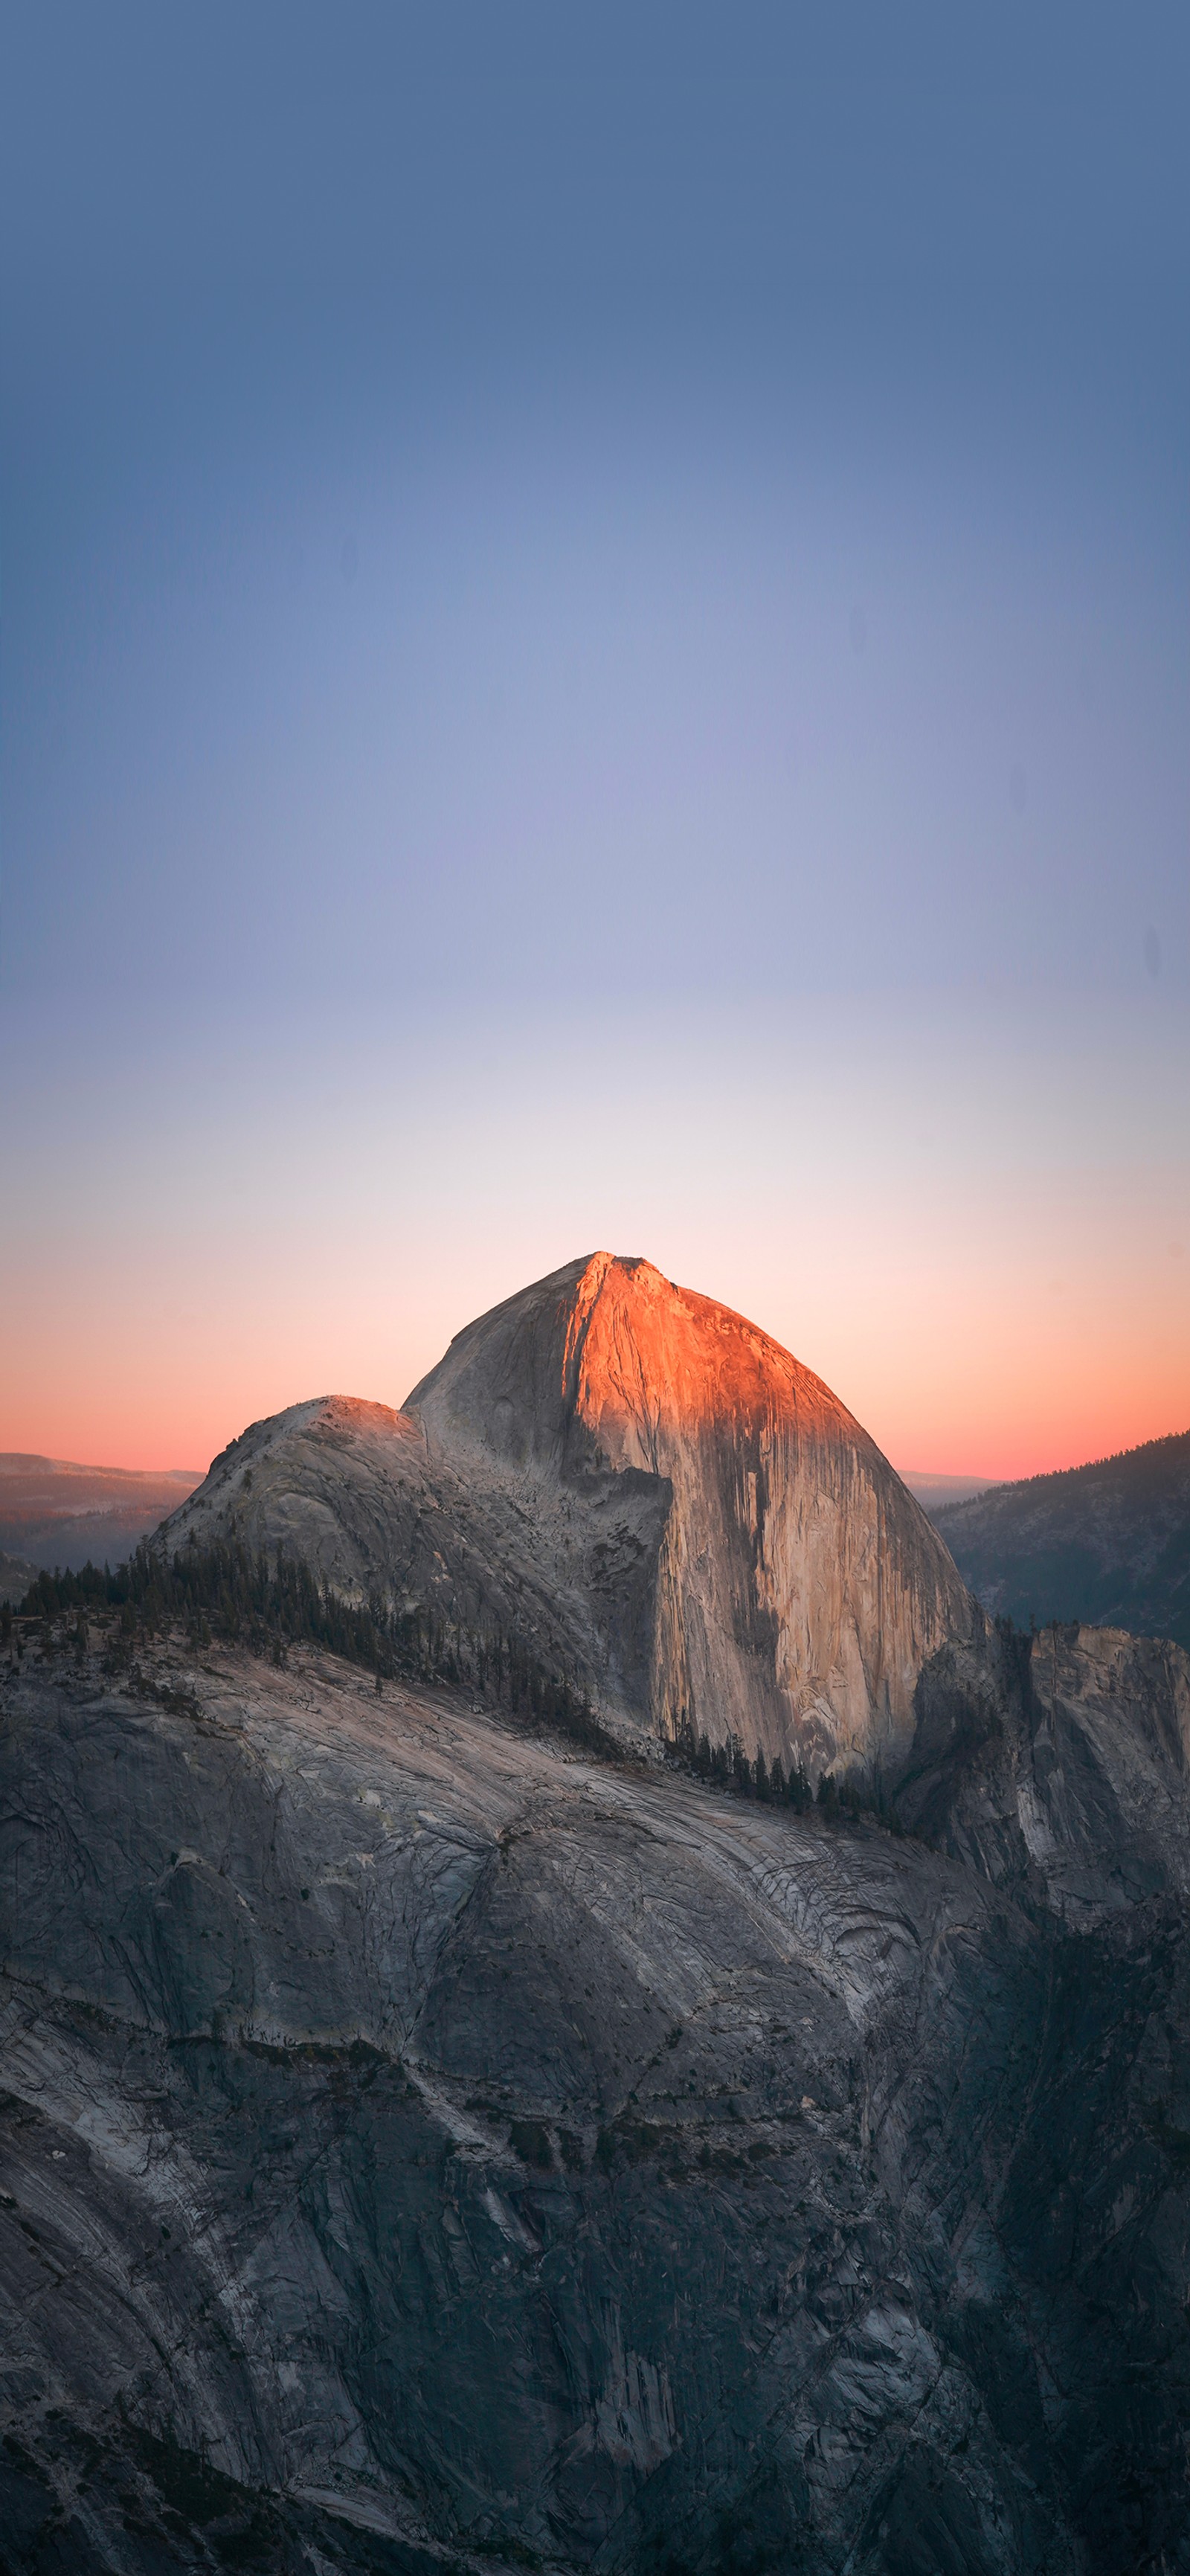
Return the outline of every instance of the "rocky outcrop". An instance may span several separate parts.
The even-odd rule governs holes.
[[[1150,1896],[1190,1897],[1190,1658],[1176,1646],[1111,1630],[1057,1624],[1030,1636],[1002,1623],[938,1653],[921,1677],[915,1739],[894,1795],[895,1812],[905,1825],[988,1879],[1074,1924],[1092,1926]]]
[[[646,1262],[596,1254],[525,1290],[462,1332],[401,1413],[337,1398],[299,1406],[245,1433],[166,1528],[168,1544],[236,1529],[254,1544],[292,1549],[348,1594],[430,1606],[471,1633],[516,1635],[546,1668],[574,1675],[609,1719],[662,1740],[729,1744],[808,1773],[894,1771],[908,1748],[917,1675],[944,1639],[971,1632],[972,1606],[944,1546],[873,1442],[820,1380],[744,1318],[666,1280]]]
[[[865,1824],[831,1827],[649,1770],[597,1765],[433,1690],[394,1689],[304,1650],[284,1669],[215,1648],[196,1661],[165,1640],[113,1674],[108,1651],[27,1647],[4,1681],[1,1736],[0,2566],[24,2576],[161,2576],[178,2569],[455,2571],[505,2564],[603,2576],[1113,2576],[1190,2566],[1183,2425],[1190,2386],[1190,1967],[1185,1918],[1185,1659],[1145,1699],[1127,1650],[1059,1639],[1055,1674],[1001,1671],[995,1642],[934,1663],[923,1687],[916,1749],[949,1853]],[[1047,1831],[1110,1876],[1111,1837],[1160,1795],[1144,1876],[1070,1912],[1051,1862],[983,1812],[1040,1761],[1053,1712]],[[1093,1810],[1070,1774],[1071,1729],[1096,1753],[1116,1805]]]
[[[893,1762],[909,1730],[916,1677],[935,1644],[968,1626],[967,1596],[927,1520],[873,1443],[821,1381],[745,1318],[666,1280],[647,1262],[597,1254],[514,1298],[466,1330],[408,1401],[432,1449],[490,1482],[498,1474],[532,1497],[581,1495],[588,1482],[646,1478],[666,1496],[664,1528],[649,1579],[648,1706],[659,1732],[674,1739],[689,1731],[816,1767]]]

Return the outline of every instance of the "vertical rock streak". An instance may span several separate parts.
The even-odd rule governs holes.
[[[908,1742],[917,1673],[943,1637],[969,1625],[969,1604],[944,1548],[870,1440],[820,1381],[743,1318],[664,1279],[649,1263],[599,1253],[480,1319],[410,1399],[441,1455],[494,1456],[492,1388],[531,1417],[517,1448],[533,1456],[533,1384],[516,1379],[516,1332],[537,1310],[550,1317],[561,1348],[554,1377],[565,1416],[561,1447],[569,1462],[667,1480],[672,1494],[656,1554],[648,1720],[664,1736],[690,1731],[771,1759],[867,1765],[892,1759]]]

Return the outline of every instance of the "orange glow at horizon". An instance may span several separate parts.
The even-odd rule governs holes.
[[[480,1272],[471,1287],[441,1274],[399,1289],[324,1281],[279,1314],[268,1277],[239,1278],[236,1311],[212,1291],[187,1298],[178,1281],[124,1315],[108,1313],[80,1330],[42,1283],[39,1319],[28,1299],[0,1414],[0,1447],[111,1467],[199,1470],[250,1422],[313,1395],[337,1392],[399,1406],[463,1322],[557,1264],[568,1248],[554,1245],[495,1277]],[[1012,1479],[1082,1463],[1188,1427],[1190,1380],[1179,1314],[1139,1341],[1109,1340],[1110,1316],[1073,1316],[1056,1301],[1043,1332],[1025,1300],[974,1309],[969,1294],[951,1308],[936,1292],[902,1325],[856,1314],[838,1318],[825,1350],[819,1315],[798,1337],[777,1280],[767,1301],[753,1294],[740,1310],[824,1380],[901,1471]],[[673,1261],[665,1273],[687,1286],[691,1264]]]
[[[1181,1106],[1189,1087],[1181,1029],[1131,1025],[1119,1011],[1106,1035],[1071,1012],[1043,1055],[1034,1027],[938,1002],[907,1027],[901,1006],[834,1002],[800,1010],[794,1033],[767,1042],[729,1020],[640,1034],[546,1027],[517,1047],[470,1027],[368,1051],[356,1041],[283,1067],[233,1061],[220,1088],[195,1097],[184,1062],[164,1069],[148,1122],[110,1086],[78,1104],[68,1147],[54,1102],[9,1147],[9,1248],[0,1293],[0,1447],[113,1466],[202,1470],[249,1421],[332,1391],[399,1406],[464,1324],[531,1281],[602,1247],[645,1257],[666,1277],[743,1315],[824,1381],[896,1465],[923,1474],[1011,1478],[1083,1463],[1190,1424],[1190,1191]]]

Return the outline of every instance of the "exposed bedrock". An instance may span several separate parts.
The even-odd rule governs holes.
[[[648,1262],[596,1254],[525,1290],[464,1330],[399,1413],[337,1397],[299,1406],[245,1433],[166,1528],[170,1540],[237,1529],[255,1544],[287,1545],[348,1594],[429,1606],[473,1632],[517,1636],[546,1668],[573,1674],[605,1714],[657,1738],[702,1737],[809,1773],[895,1770],[912,1736],[914,1690],[923,1664],[947,1638],[971,1634],[974,1608],[941,1540],[873,1442],[820,1380],[745,1319],[664,1279]]]
[[[894,1472],[824,1386],[754,1328],[636,1262],[596,1255],[471,1325],[401,1413],[336,1397],[252,1426],[164,1531],[169,1547],[231,1538],[303,1558],[344,1599],[418,1612],[477,1671],[492,1639],[588,1693],[621,1749],[614,1763],[431,1682],[387,1685],[306,1645],[271,1665],[154,1612],[19,1628],[0,1679],[0,2569],[5,2576],[154,2576],[238,2566],[269,2576],[474,2576],[498,2563],[581,2576],[1190,2576],[1186,2425],[1190,2411],[1190,1666],[1178,1647],[1077,1627],[1027,1638],[989,1624]],[[662,1755],[701,1736],[811,1771],[877,1771],[889,1828],[719,1793]]]
[[[939,1651],[920,1676],[915,1736],[895,1791],[895,1813],[907,1827],[1001,1886],[1012,1888],[1072,1923],[1091,1924],[1148,1896],[1190,1897],[1190,1656],[1171,1643],[1073,1624],[1027,1635],[993,1627]]]
[[[1190,1989],[1177,1843],[1155,1838],[1153,1880],[1070,1929],[1025,1852],[1004,1878],[868,1825],[835,1829],[651,1772],[597,1766],[430,1691],[388,1689],[305,1653],[284,1672],[217,1650],[197,1669],[150,1650],[125,1686],[78,1659],[37,1660],[6,1680],[0,1753],[4,2096],[0,2121],[1,2567],[22,2571],[433,2569],[511,2564],[627,2576],[1105,2576],[1190,2566],[1185,2470],[1190,2109]],[[1179,1749],[1167,1738],[1158,1767],[1174,1803]],[[1003,1695],[983,1741],[1018,1724]],[[967,1781],[938,1819],[955,1833]]]

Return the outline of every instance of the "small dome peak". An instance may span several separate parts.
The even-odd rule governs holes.
[[[634,1282],[644,1287],[653,1288],[657,1286],[669,1290],[672,1284],[646,1256],[628,1256],[618,1255],[614,1266],[634,1277]]]
[[[672,1285],[645,1255],[614,1254],[600,1250],[589,1258],[582,1271],[578,1287],[588,1296],[596,1294],[610,1273],[615,1273],[637,1285],[647,1288],[658,1286],[669,1289]]]

